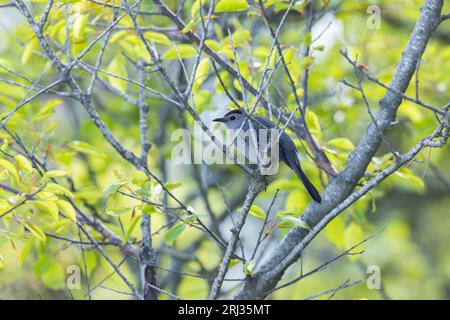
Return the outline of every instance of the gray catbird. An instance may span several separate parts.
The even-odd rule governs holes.
[[[286,133],[282,132],[279,138],[279,158],[289,167],[294,171],[301,181],[314,201],[321,203],[321,198],[318,191],[305,175],[301,168],[300,162],[298,158],[297,150],[293,141]],[[233,110],[225,114],[222,118],[215,119],[212,121],[224,123],[228,129],[246,131],[250,129],[250,125],[245,114],[244,114],[239,110]],[[263,128],[270,129],[276,128],[276,126],[269,120],[265,118],[257,116],[253,116],[252,119],[256,121],[256,124],[253,120],[252,125],[253,129]]]

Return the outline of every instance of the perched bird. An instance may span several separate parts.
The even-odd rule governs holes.
[[[279,152],[279,158],[290,168],[294,171],[303,184],[314,201],[321,203],[321,198],[318,191],[305,175],[301,167],[296,147],[291,138],[283,131],[279,138],[279,144],[278,148]],[[224,123],[228,129],[235,130],[242,130],[238,135],[245,134],[245,132],[251,128],[257,130],[262,128],[269,129],[273,129],[277,127],[268,119],[258,116],[252,116],[252,127],[251,127],[247,117],[241,110],[233,110],[222,116],[224,117],[215,119],[212,121]]]

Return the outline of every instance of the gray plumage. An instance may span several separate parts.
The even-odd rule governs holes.
[[[321,198],[318,191],[305,175],[301,167],[298,157],[297,149],[291,138],[283,131],[280,137],[279,144],[279,158],[290,168],[294,171],[303,184],[314,201],[321,202]],[[250,129],[250,124],[245,115],[239,110],[232,110],[226,114],[221,118],[214,119],[213,121],[222,122],[226,125],[228,129],[237,130],[243,126],[241,130],[246,131]],[[268,119],[258,116],[252,116],[252,127],[256,130],[265,128],[268,129],[276,128],[276,126]]]

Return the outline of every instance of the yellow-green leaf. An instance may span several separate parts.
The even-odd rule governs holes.
[[[311,66],[314,61],[314,57],[312,56],[308,56],[304,58],[300,63],[300,65],[306,69],[307,69]]]
[[[221,12],[240,11],[244,11],[248,9],[249,5],[246,0],[220,0],[217,5],[215,9],[215,12]]]
[[[86,24],[88,19],[88,15],[86,14],[77,14],[74,20],[73,25],[73,34],[75,43],[79,43],[84,41],[85,36]]]
[[[355,148],[354,144],[348,139],[346,138],[336,138],[328,141],[327,144],[334,148],[340,149],[344,151],[353,151]]]
[[[37,46],[38,45],[38,41],[36,37],[29,42],[24,51],[21,58],[21,62],[23,65],[27,64],[32,55],[34,50]]]
[[[325,49],[325,45],[317,45],[319,46],[315,46],[313,49],[317,51],[323,51]]]
[[[145,214],[149,214],[148,215],[156,213],[158,213],[158,212],[154,206],[150,204],[144,204],[137,207]]]
[[[394,178],[394,183],[399,186],[407,189],[411,189],[419,192],[423,192],[425,189],[425,184],[422,178],[414,174],[414,172],[408,168],[403,168],[395,172],[391,179]]]
[[[181,58],[182,59],[195,57],[197,55],[197,51],[192,45],[186,44],[178,44],[176,48],[172,48],[168,50],[163,54],[162,59],[167,60],[173,60]]]
[[[141,218],[143,216],[141,215],[136,215],[132,220],[128,228],[127,229],[125,234],[123,238],[123,243],[126,243],[128,240],[132,232]]]
[[[94,156],[102,156],[96,149],[95,147],[88,143],[83,141],[78,141],[77,140],[70,142],[68,145],[70,148],[81,153]]]
[[[165,34],[156,32],[148,31],[145,34],[145,38],[146,38],[156,43],[158,43],[170,46],[171,45],[171,41]]]
[[[128,76],[127,70],[125,66],[125,62],[121,55],[117,54],[116,55],[110,63],[107,68],[106,71],[112,74],[123,78],[127,78]],[[108,76],[108,80],[113,87],[122,92],[125,93],[127,89],[127,82],[116,77],[109,75]]]
[[[61,212],[74,222],[78,221],[77,220],[76,216],[76,212],[72,205],[67,201],[63,200],[57,200],[56,202],[57,206]]]
[[[21,170],[28,173],[32,171],[32,166],[30,162],[27,158],[22,155],[17,155],[16,154],[15,159],[18,165]]]
[[[24,221],[23,223],[27,229],[32,234],[37,238],[43,242],[46,242],[46,236],[44,232],[37,226],[28,221]]]
[[[245,263],[243,268],[244,274],[248,275],[252,275],[256,267],[256,260],[252,259],[254,260],[249,261]]]
[[[183,232],[186,227],[187,226],[183,223],[177,223],[167,231],[164,237],[164,239],[165,243],[169,246],[172,246],[177,237]]]
[[[191,20],[180,32],[184,34],[185,34],[193,30],[195,26],[195,21],[193,20]]]
[[[253,205],[250,207],[249,214],[259,219],[264,220],[266,216],[265,212],[260,207],[256,205]]]
[[[74,196],[70,190],[65,187],[62,186],[54,183],[48,183],[45,188],[44,190],[55,194],[64,195],[68,197],[73,198]]]
[[[194,19],[195,19],[196,15],[198,14],[200,10],[201,0],[197,0],[192,4],[191,11],[191,18]]]
[[[69,175],[68,172],[67,172],[63,170],[50,170],[52,171],[47,171],[44,175],[44,177],[49,178],[64,177]]]
[[[54,100],[49,100],[45,105],[45,106],[41,108],[33,118],[34,121],[39,121],[44,119],[48,117],[53,114],[56,107],[62,103],[62,101],[58,99],[52,99]]]
[[[301,215],[299,214],[304,211],[309,202],[309,198],[304,190],[305,189],[299,189],[291,191],[287,197],[285,206],[288,211],[295,214],[297,216]],[[300,183],[298,179],[295,176],[294,181],[298,184]]]
[[[12,163],[7,160],[3,159],[0,158],[0,167],[4,168],[6,171],[18,181],[19,179],[19,174],[16,168]]]
[[[277,228],[291,228],[298,227],[303,228],[308,230],[312,230],[311,229],[308,224],[301,219],[290,215],[285,214],[287,215],[281,215],[280,220],[277,224]]]
[[[58,215],[59,211],[58,210],[58,206],[52,201],[46,200],[44,201],[34,201],[34,204],[42,211],[49,213],[51,217],[55,220],[58,220]]]
[[[220,44],[216,41],[211,39],[207,39],[206,41],[205,39],[205,45],[215,51],[219,51],[221,47],[220,48]]]
[[[108,198],[109,197],[113,194],[117,192],[121,187],[127,184],[126,182],[122,182],[118,183],[115,183],[110,185],[103,190],[103,194]]]
[[[116,43],[117,42],[129,34],[129,32],[125,30],[121,30],[116,32],[111,36],[109,43],[112,44]]]
[[[200,61],[197,69],[195,81],[194,88],[195,89],[201,85],[205,80],[208,74],[209,68],[210,67],[208,58],[205,58]]]
[[[37,198],[41,200],[47,200],[54,201],[58,200],[58,198],[54,193],[42,190],[42,191],[37,194],[36,197]]]
[[[112,208],[114,207],[110,207],[105,210],[105,211],[107,214],[115,217],[118,217],[126,213],[130,212],[131,207],[118,207]]]
[[[311,110],[307,110],[306,115],[306,122],[312,134],[317,136],[319,139],[321,136],[321,129],[319,119],[317,115],[312,111]]]

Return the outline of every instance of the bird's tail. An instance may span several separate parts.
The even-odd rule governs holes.
[[[301,168],[298,159],[297,161],[293,160],[295,161],[290,161],[289,165],[299,178],[303,184],[314,201],[318,202],[319,203],[321,202],[321,198],[319,193],[317,189],[315,187],[310,181],[305,174]]]

